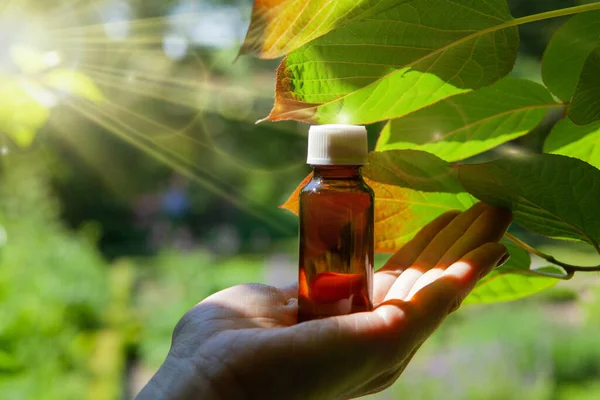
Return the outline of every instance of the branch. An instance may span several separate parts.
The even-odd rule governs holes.
[[[577,266],[565,263],[555,259],[553,256],[546,254],[524,242],[519,239],[511,234],[507,233],[506,238],[510,240],[520,247],[533,254],[555,265],[562,267],[567,273],[567,276],[563,279],[568,279],[572,278],[575,272],[596,272],[600,271],[600,265],[585,267],[587,266]],[[542,275],[557,277],[552,274],[539,273]],[[599,246],[595,245],[595,247],[597,251]]]

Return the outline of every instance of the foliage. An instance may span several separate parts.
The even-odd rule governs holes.
[[[327,12],[312,12],[323,3],[315,0],[301,4],[294,0],[267,2],[257,0],[243,50],[267,59],[287,53],[278,68],[274,107],[266,121],[293,120],[314,123],[343,123],[366,124],[387,120],[363,174],[376,193],[376,250],[392,252],[401,246],[424,224],[450,208],[464,209],[476,199],[512,209],[517,224],[531,232],[556,239],[585,241],[600,253],[600,221],[594,210],[600,184],[600,153],[596,147],[600,114],[599,84],[600,6],[598,2],[516,18],[511,15],[506,0],[415,0],[388,6],[387,2],[357,2],[336,8],[325,6]],[[556,283],[550,278],[570,279],[576,271],[600,270],[600,266],[588,268],[564,263],[509,234],[513,260],[482,282],[469,302],[503,301],[534,293]],[[519,25],[565,16],[572,16],[554,35],[547,48],[542,67],[543,85],[509,76],[519,49]],[[554,155],[509,155],[481,164],[470,164],[468,160],[533,131],[550,111],[562,111],[563,118],[548,137],[544,150]],[[526,250],[557,266],[531,269]],[[283,207],[296,211],[297,190]]]
[[[563,119],[555,125],[544,143],[544,151],[549,153],[558,154],[575,157],[587,162],[597,168],[600,168],[600,121],[588,125],[582,126],[577,125],[569,119]]]
[[[505,78],[490,86],[464,95],[445,99],[436,104],[408,115],[404,118],[394,119],[387,124],[382,131],[377,144],[377,150],[384,151],[395,149],[414,149],[426,151],[448,161],[461,160],[493,148],[503,143],[527,134],[541,122],[549,109],[559,107],[546,88],[536,83],[523,79]]]
[[[51,195],[42,163],[38,162],[34,156],[14,156],[4,160],[0,191],[0,299],[2,305],[0,309],[0,399],[85,399],[93,376],[89,363],[96,344],[97,330],[103,319],[103,313],[108,301],[107,267],[91,242],[84,235],[69,233],[58,221],[59,210]]]
[[[600,16],[600,11],[585,12],[571,18],[557,30],[548,46],[544,55],[542,66],[542,74],[544,82],[551,91],[564,102],[573,99],[582,70],[587,58],[596,47],[600,46],[598,35]]]
[[[597,395],[600,363],[599,352],[595,332],[598,328],[598,321],[593,318],[584,318],[578,322],[566,321],[576,315],[589,312],[593,317],[598,306],[597,298],[594,302],[572,301],[564,304],[564,308],[542,300],[544,296],[538,295],[522,301],[518,306],[514,304],[501,304],[465,308],[450,318],[423,346],[398,381],[387,391],[367,398],[384,400],[408,397],[418,399],[444,398],[478,400],[499,399],[578,400],[592,399]],[[575,281],[559,284],[557,288],[581,290]]]
[[[464,301],[465,304],[485,303],[489,303],[519,299],[556,285],[558,281],[552,277],[541,276],[534,271],[530,270],[531,259],[529,254],[523,249],[510,242],[505,240],[504,244],[507,248],[511,257],[507,263],[496,269],[480,280],[473,291]],[[553,267],[545,267],[546,271]],[[560,270],[554,273],[560,274]]]
[[[173,328],[183,314],[204,298],[227,287],[237,284],[260,281],[262,262],[238,258],[233,258],[226,260],[218,260],[205,251],[196,251],[185,253],[174,251],[166,251],[148,262],[138,261],[140,268],[140,285],[134,306],[141,325],[138,339],[140,343],[140,356],[145,365],[156,368],[164,361],[168,351]]]
[[[132,261],[121,260],[110,266],[102,259],[94,243],[83,233],[72,233],[59,222],[60,210],[50,189],[49,172],[54,167],[42,152],[34,151],[26,155],[12,155],[3,159],[0,183],[0,343],[0,399],[80,399],[105,400],[118,398],[121,392],[128,348],[133,342],[143,364],[151,369],[159,366],[168,351],[173,327],[184,312],[208,295],[231,285],[262,280],[263,260],[238,257],[219,259],[203,250],[189,252],[165,251],[155,258]]]
[[[55,106],[60,96],[66,95],[79,97],[98,104],[104,100],[103,95],[92,80],[81,72],[72,69],[56,68],[49,68],[40,51],[29,47],[15,45],[10,48],[11,59],[21,73],[17,76],[9,75],[0,67],[0,131],[11,137],[18,146],[25,147],[30,146],[39,129],[45,124],[50,116],[50,108]]]
[[[336,28],[361,19],[368,18],[408,0],[357,0],[343,0],[334,2],[318,0],[297,1],[293,0],[282,0],[276,1],[258,0],[254,3],[252,23],[249,28],[246,39],[240,52],[242,54],[253,53],[265,58],[277,58]]]
[[[268,118],[272,120],[296,119],[302,121],[322,123],[368,123],[402,116],[450,96],[488,85],[509,73],[517,54],[518,46],[518,35],[515,27],[499,28],[512,19],[504,0],[458,3],[453,1],[419,0],[400,5],[366,20],[347,25],[324,36],[289,54],[281,63],[277,72],[277,86],[275,107]]]
[[[569,114],[570,118],[576,123],[580,125],[590,124],[596,121],[600,121],[600,79],[598,72],[600,69],[600,45],[588,56],[582,69],[581,76],[571,103]]]
[[[31,144],[39,128],[46,123],[50,113],[47,108],[39,103],[27,93],[25,87],[19,85],[19,81],[14,81],[9,77],[0,75],[0,129],[12,138],[17,145],[24,147]],[[27,87],[31,90],[40,89],[36,86],[31,86]]]
[[[529,155],[507,160],[501,159],[481,164],[463,165],[459,167],[459,177],[465,188],[472,194],[488,203],[512,209],[516,222],[531,231],[558,239],[586,241],[597,248],[600,241],[600,214],[590,212],[596,203],[596,199],[600,194],[600,187],[594,183],[600,181],[600,171],[589,164],[574,158],[546,154],[542,155]],[[574,193],[585,193],[585,196],[574,198]],[[567,187],[572,190],[560,190]]]

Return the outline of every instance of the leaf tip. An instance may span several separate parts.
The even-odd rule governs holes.
[[[293,80],[287,68],[287,58],[284,58],[281,62],[277,69],[276,76],[275,99],[273,108],[268,116],[263,120],[273,121],[294,120],[302,122],[316,123],[314,118],[318,107],[321,104],[307,102],[300,99],[294,94]]]

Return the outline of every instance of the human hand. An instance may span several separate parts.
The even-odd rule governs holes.
[[[297,287],[279,289],[265,285],[249,284],[232,287],[212,295],[190,310],[175,327],[171,349],[165,363],[140,394],[138,400],[161,399],[177,400],[200,399],[347,399],[381,391],[395,382],[420,346],[435,330],[448,314],[456,309],[481,277],[506,260],[507,250],[499,242],[513,218],[509,211],[479,203],[463,213],[448,211],[425,227],[374,275],[374,303],[377,307],[372,311],[297,323]]]

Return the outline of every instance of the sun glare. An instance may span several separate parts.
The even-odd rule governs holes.
[[[238,75],[246,74],[243,60],[233,63],[247,23],[238,9],[228,5],[218,6],[196,5],[188,1],[175,2],[162,17],[137,18],[134,4],[126,0],[64,0],[47,3],[41,0],[9,0],[8,5],[0,6],[0,86],[9,87],[47,110],[61,108],[80,118],[82,128],[87,124],[95,124],[224,198],[269,223],[269,218],[261,206],[244,197],[243,191],[229,187],[214,171],[191,158],[181,148],[195,148],[202,152],[214,153],[223,158],[231,157],[231,166],[247,173],[252,167],[242,163],[216,146],[209,131],[199,135],[196,130],[212,129],[202,122],[207,115],[214,115],[225,120],[251,124],[256,118],[256,104],[272,103],[272,91],[243,79],[220,79],[220,70],[238,68]],[[224,54],[208,62],[198,51],[203,46],[214,54]],[[174,113],[182,123],[175,127],[163,114]],[[152,104],[161,104],[161,113],[152,111]],[[11,136],[11,132],[3,132],[0,120],[0,134]],[[60,116],[53,122],[60,127]],[[2,155],[9,151],[3,146]]]

